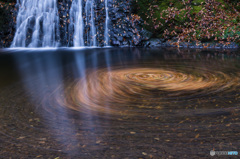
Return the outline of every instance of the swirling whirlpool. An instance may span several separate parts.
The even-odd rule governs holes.
[[[146,114],[147,110],[154,110],[169,109],[169,103],[171,103],[171,110],[175,106],[179,108],[178,102],[202,98],[209,98],[212,95],[224,97],[229,96],[226,92],[236,91],[240,84],[239,75],[235,74],[229,74],[219,71],[212,71],[202,68],[184,67],[184,71],[177,67],[171,69],[164,67],[130,67],[126,68],[118,67],[113,67],[110,69],[104,68],[87,72],[85,77],[70,83],[66,86],[57,88],[64,90],[62,95],[52,93],[52,102],[57,102],[51,105],[58,105],[82,112],[113,115],[142,115]],[[202,100],[207,102],[207,99]]]
[[[209,61],[204,59],[198,60],[188,60],[174,59],[166,60],[147,58],[142,61],[127,60],[109,59],[109,66],[104,59],[93,60],[86,57],[82,60],[78,60],[73,64],[71,59],[68,65],[64,65],[54,57],[47,65],[44,57],[42,62],[26,59],[34,64],[22,68],[20,73],[25,80],[0,89],[0,142],[0,158],[88,158],[107,158],[111,157],[120,158],[136,156],[143,158],[187,158],[200,158],[208,154],[210,150],[235,150],[239,149],[240,99],[240,83],[239,60],[232,59],[224,61],[218,59]]]

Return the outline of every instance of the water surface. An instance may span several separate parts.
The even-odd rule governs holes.
[[[210,150],[223,151],[237,151],[240,145],[239,137],[240,133],[239,120],[240,106],[240,57],[239,50],[188,50],[166,49],[110,48],[104,49],[94,48],[96,49],[82,49],[28,50],[2,50],[0,54],[0,121],[0,158],[58,158],[183,158],[210,158]]]

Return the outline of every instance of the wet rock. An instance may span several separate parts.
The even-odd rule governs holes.
[[[184,42],[180,42],[179,45],[180,47],[187,48],[188,47],[188,43]]]
[[[141,31],[142,39],[145,40],[149,40],[152,36],[153,34],[151,32],[144,29],[144,30]]]
[[[120,46],[120,42],[116,40],[113,40],[112,43],[113,46]]]
[[[129,45],[127,41],[125,41],[124,40],[123,45],[128,46]]]
[[[118,41],[123,41],[123,37],[122,36],[118,36]]]
[[[149,40],[147,44],[149,47],[154,47],[154,46],[158,47],[162,46],[162,41],[164,40],[161,39],[153,38]]]

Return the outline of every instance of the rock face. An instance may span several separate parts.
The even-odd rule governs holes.
[[[238,44],[237,44],[234,42],[229,42],[229,44],[227,45],[219,43],[206,43],[184,42],[179,42],[176,40],[170,40],[162,39],[152,38],[146,41],[143,41],[141,46],[144,47],[152,48],[153,47],[170,47],[187,48],[198,48],[202,49],[206,48],[215,49],[234,49],[239,48]]]
[[[10,47],[10,46],[12,42],[14,37],[16,21],[17,9],[15,5],[15,3],[5,4],[1,4],[0,2],[0,48]]]
[[[143,40],[148,40],[150,34],[142,29],[140,25],[142,22],[139,16],[132,14],[131,9],[131,0],[107,0],[81,1],[82,9],[82,13],[81,17],[83,18],[82,22],[84,26],[81,34],[76,34],[76,31],[80,28],[76,26],[76,17],[74,20],[73,12],[77,10],[73,9],[80,0],[58,0],[57,4],[59,20],[59,25],[56,30],[59,30],[59,32],[55,34],[57,40],[56,41],[59,45],[57,46],[67,47],[71,47],[76,45],[76,38],[79,38],[79,35],[83,35],[82,36],[83,41],[80,46],[104,46],[108,45],[115,46],[141,46]],[[16,13],[18,6],[12,9],[16,12],[9,14],[14,16],[7,18],[12,20],[11,26],[12,30],[4,33],[6,38],[8,39],[8,45],[1,45],[8,48],[13,38],[13,33],[15,30],[15,21],[17,13]],[[30,25],[28,25],[30,29],[27,30],[27,34],[23,36],[25,41],[26,46],[30,46],[29,44],[34,40],[33,32]],[[92,42],[93,32],[96,37],[94,37],[96,42]],[[39,34],[43,33],[42,32],[40,23],[40,29]],[[37,24],[33,23],[33,28]],[[109,20],[105,23],[108,16]],[[8,34],[12,36],[11,37],[7,37]],[[6,25],[7,29],[10,27]],[[42,45],[36,45],[37,47]],[[91,10],[90,12],[87,10]],[[92,31],[94,28],[94,32]]]
[[[107,6],[108,8],[109,21],[108,25],[109,43],[112,46],[138,46],[142,45],[142,40],[148,40],[151,33],[145,31],[140,27],[142,22],[139,16],[135,15],[131,13],[131,1],[127,0],[108,0]],[[58,4],[60,23],[60,36],[61,46],[70,46],[68,47],[74,46],[74,29],[71,23],[72,20],[69,13],[72,5],[71,1],[59,0]],[[99,0],[95,0],[94,7],[94,13],[95,17],[94,21],[96,33],[97,46],[104,46],[106,41],[105,38],[106,31],[105,33],[106,16],[105,1]],[[84,31],[84,37],[85,45],[89,47],[89,41],[85,39],[87,39],[89,35],[88,33],[91,28],[91,24],[86,22],[86,14],[83,10],[83,16],[85,24]],[[82,3],[82,9],[86,8],[86,3]]]
[[[130,6],[131,6],[131,2],[127,0],[119,0],[110,3],[110,14],[111,24],[109,29],[110,31],[110,39],[111,45],[116,46],[136,46],[140,44],[143,38],[142,39],[141,32],[142,30],[139,25],[141,22],[140,17],[137,16],[132,14]]]
[[[64,46],[73,45],[71,41],[70,43],[70,38],[72,38],[72,36],[69,32],[70,26],[69,27],[70,19],[69,14],[71,7],[71,1],[65,0],[58,0],[58,10],[60,22],[59,28],[60,32],[60,42],[61,46]]]

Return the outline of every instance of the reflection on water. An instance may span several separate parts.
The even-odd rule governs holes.
[[[239,139],[240,131],[239,127],[240,73],[240,57],[239,50],[225,51],[178,50],[125,48],[119,49],[108,49],[57,50],[21,51],[9,51],[0,55],[0,74],[5,75],[0,81],[0,117],[1,121],[0,128],[0,156],[6,158],[10,157],[39,158],[72,158],[76,157],[87,158],[147,158],[196,157],[209,157],[210,150],[235,151],[240,145]]]

